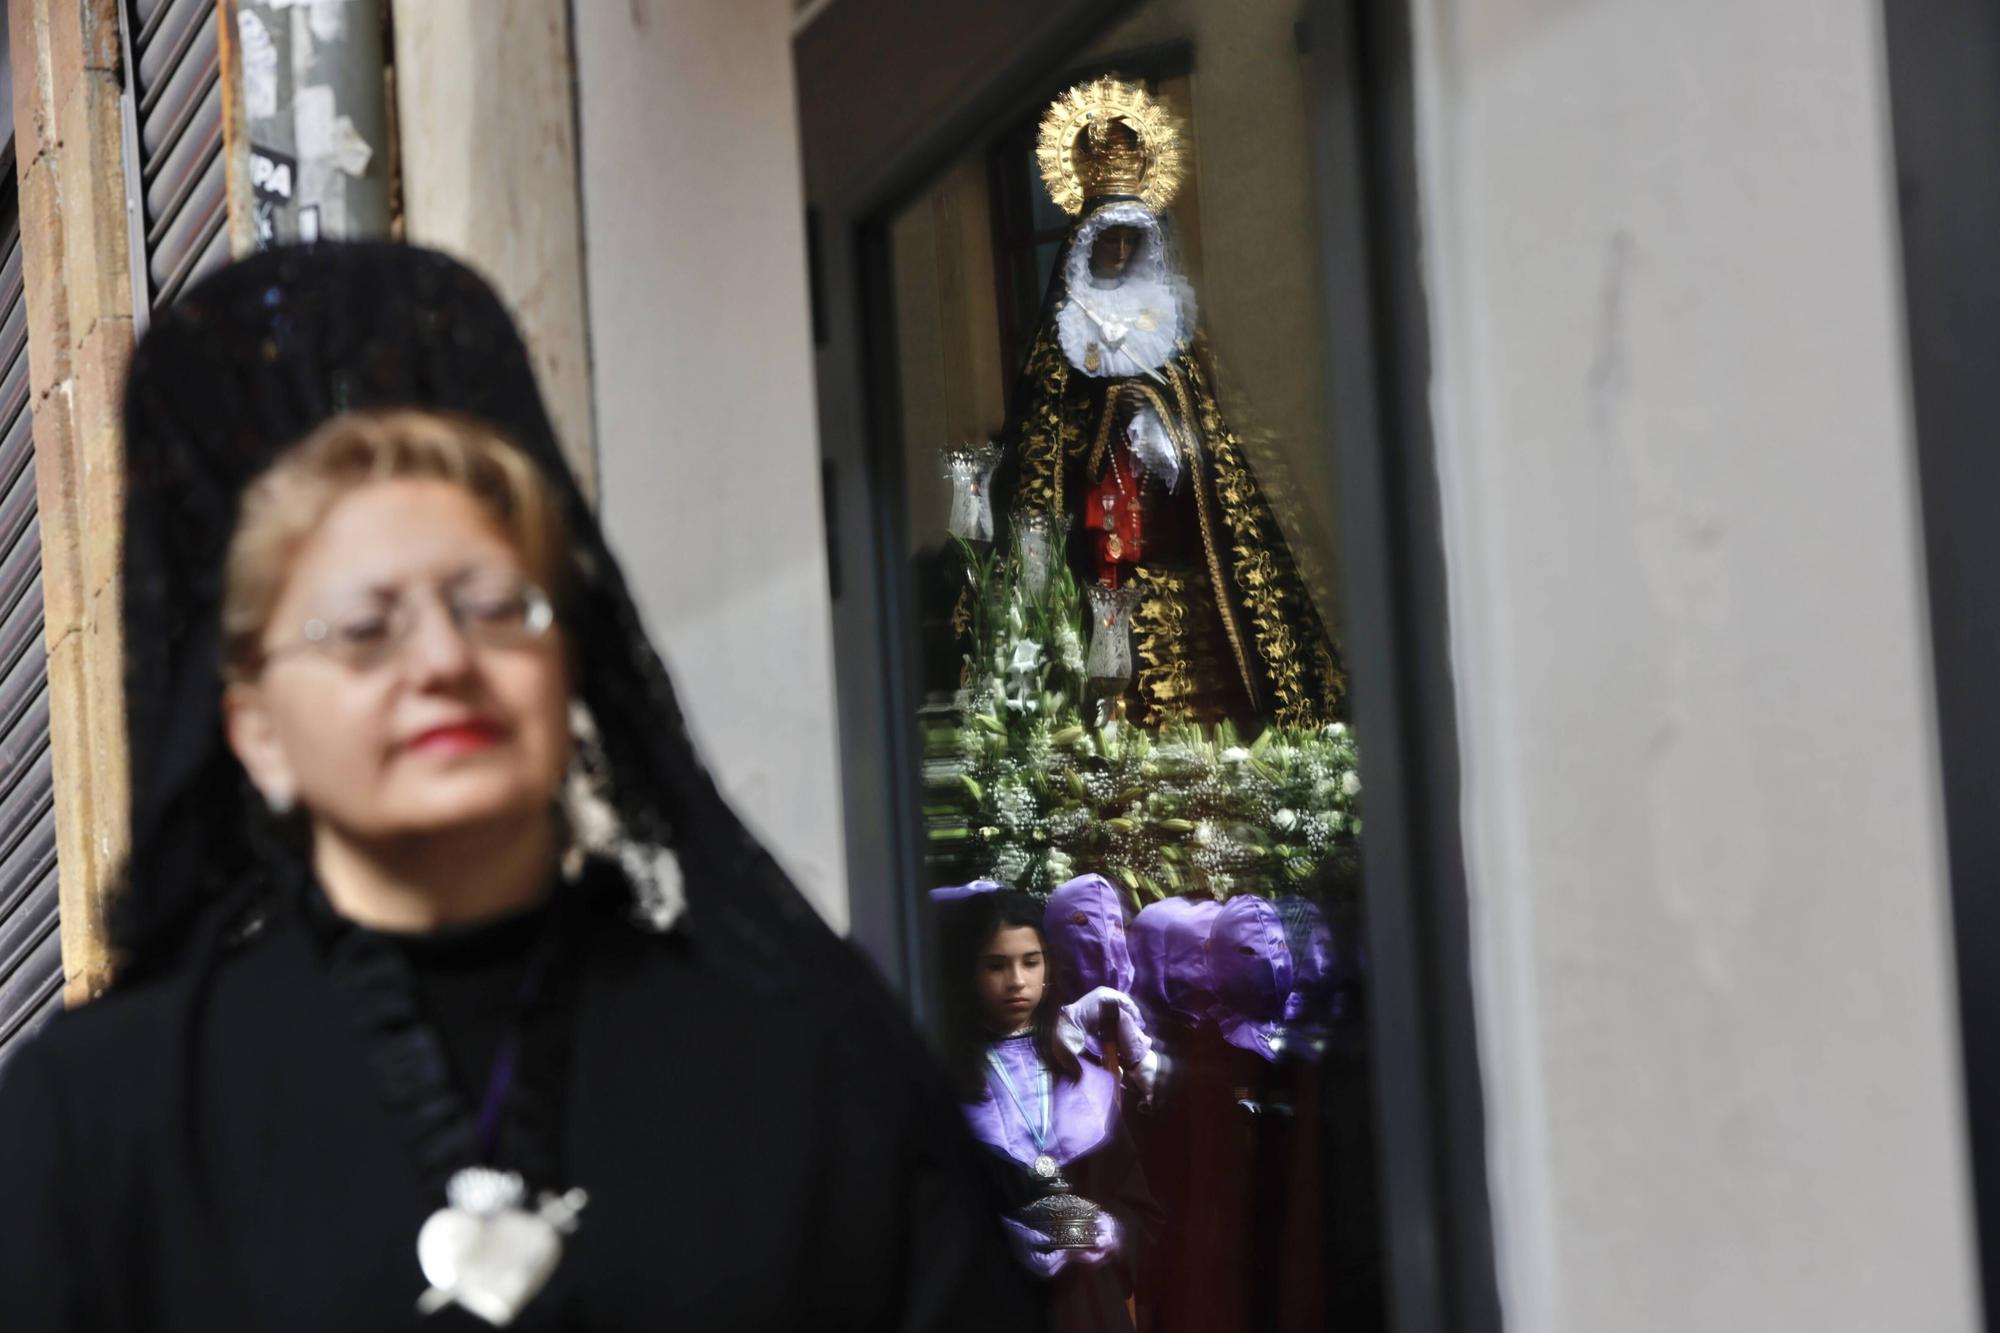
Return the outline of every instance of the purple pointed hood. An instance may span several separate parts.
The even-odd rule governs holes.
[[[1000,890],[1003,886],[997,882],[988,880],[976,880],[964,885],[939,887],[930,890],[930,897],[933,902],[941,904],[956,902],[978,895]]]
[[[1241,894],[1221,906],[1212,919],[1206,949],[1215,996],[1214,1017],[1226,1041],[1274,1060],[1282,1050],[1283,1018],[1294,987],[1294,966],[1283,919],[1270,900]]]
[[[1130,949],[1135,971],[1134,995],[1156,1024],[1168,1017],[1191,1027],[1208,1018],[1216,997],[1206,949],[1210,926],[1221,910],[1221,904],[1205,899],[1169,898],[1148,905],[1137,914],[1130,927]]]
[[[1334,935],[1322,909],[1310,899],[1297,896],[1287,896],[1273,900],[1283,920],[1293,963],[1293,988],[1286,1005],[1285,1019],[1289,1022],[1299,1022],[1320,1015],[1342,979]]]
[[[1056,889],[1048,899],[1044,927],[1045,940],[1056,964],[1057,997],[1060,1003],[1071,1003],[1101,985],[1130,994],[1134,983],[1134,968],[1128,941],[1122,893],[1102,876],[1092,874],[1075,878]]]

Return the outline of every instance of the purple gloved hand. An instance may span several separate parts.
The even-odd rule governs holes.
[[[1097,1219],[1097,1245],[1091,1249],[1068,1252],[1075,1262],[1085,1266],[1095,1267],[1108,1262],[1117,1256],[1122,1246],[1122,1230],[1116,1218],[1110,1212],[1100,1212]]]
[[[1121,1060],[1126,1067],[1135,1069],[1144,1064],[1153,1046],[1137,1004],[1130,996],[1109,987],[1100,986],[1060,1010],[1057,1025],[1057,1038],[1076,1055],[1086,1049],[1086,1037],[1102,1040],[1102,1012],[1106,1002],[1116,1003],[1118,1015],[1116,1039]]]
[[[1034,1275],[1044,1280],[1053,1278],[1076,1252],[1054,1249],[1052,1238],[1045,1233],[1009,1217],[1003,1217],[1002,1221],[1012,1248],[1018,1260]]]

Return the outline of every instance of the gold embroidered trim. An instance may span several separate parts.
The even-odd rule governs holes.
[[[1141,664],[1136,683],[1148,710],[1145,724],[1154,727],[1193,720],[1191,700],[1195,687],[1195,675],[1190,662],[1189,615],[1185,580],[1160,570],[1143,567],[1135,571],[1134,581],[1141,593],[1133,618],[1134,646]]]
[[[1095,440],[1086,464],[1085,474],[1087,479],[1093,482],[1101,475],[1113,430],[1113,424],[1116,417],[1119,401],[1127,386],[1119,382],[1106,393]]]
[[[1218,610],[1244,685],[1252,712],[1262,713],[1264,703],[1255,672],[1251,669],[1234,609],[1229,599],[1211,515],[1215,497],[1205,472],[1190,455],[1188,465],[1193,474],[1199,528]]]
[[[1171,377],[1178,395],[1191,410],[1196,404],[1214,474],[1214,488],[1230,531],[1234,559],[1234,583],[1252,623],[1274,702],[1274,720],[1285,726],[1322,725],[1326,720],[1307,686],[1292,620],[1307,613],[1308,607],[1287,608],[1283,572],[1272,554],[1273,537],[1262,500],[1240,451],[1240,441],[1222,422],[1218,404],[1194,357],[1187,357]]]
[[[1030,409],[1020,439],[1021,467],[1018,502],[1023,505],[1043,507],[1055,514],[1062,514],[1065,465],[1075,432],[1065,413],[1069,367],[1051,332],[1042,333],[1028,356],[1027,376],[1040,390],[1030,394]]]

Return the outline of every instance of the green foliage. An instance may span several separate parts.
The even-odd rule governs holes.
[[[987,878],[1042,894],[1080,873],[1103,873],[1141,904],[1176,894],[1308,892],[1353,870],[1361,824],[1355,746],[1344,724],[1313,730],[1272,727],[1247,740],[1228,727],[1172,726],[1156,733],[1121,721],[1098,722],[1086,716],[1085,625],[1079,592],[1057,545],[1046,589],[1037,594],[1023,579],[1021,558],[961,544],[967,578],[965,683],[951,710],[925,724],[925,803],[933,875],[939,883]]]

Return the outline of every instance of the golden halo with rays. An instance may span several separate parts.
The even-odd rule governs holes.
[[[1041,123],[1036,153],[1039,168],[1053,201],[1072,217],[1079,213],[1085,201],[1084,183],[1076,158],[1077,142],[1092,123],[1121,119],[1138,134],[1145,162],[1137,195],[1146,207],[1156,212],[1165,210],[1180,187],[1183,165],[1179,132],[1169,111],[1138,85],[1107,76],[1068,89],[1051,104]]]

